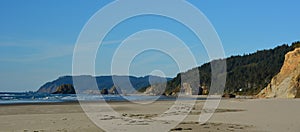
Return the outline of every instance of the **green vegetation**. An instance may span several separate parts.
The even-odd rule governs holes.
[[[295,48],[300,48],[300,41],[299,41],[292,43],[292,47]]]
[[[273,49],[265,50],[258,51],[254,53],[241,56],[233,56],[226,59],[227,67],[227,76],[226,80],[225,93],[232,93],[244,95],[254,95],[258,93],[265,87],[269,84],[272,78],[277,74],[278,74],[284,62],[285,54],[290,51],[294,50],[296,48],[300,47],[300,41],[295,42],[290,46],[286,44],[277,47]],[[210,63],[206,63],[198,68],[200,75],[200,86],[209,88],[211,84],[211,67]],[[165,92],[166,94],[170,94],[173,92],[179,91],[180,83],[181,83],[180,76],[184,73],[180,73],[173,79],[168,82],[167,88]]]

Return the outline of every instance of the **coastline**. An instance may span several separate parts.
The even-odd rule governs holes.
[[[73,103],[82,102],[92,102],[90,103],[97,102],[128,102],[132,101],[136,102],[141,101],[173,101],[177,99],[177,97],[175,96],[155,96],[139,94],[130,94],[125,96],[123,95],[100,95],[102,96],[95,94],[79,94],[79,98],[75,97],[78,95],[74,94],[65,94],[67,95],[61,94],[56,95],[54,94],[46,94],[48,95],[43,95],[44,98],[28,98],[24,99],[22,98],[18,99],[1,100],[0,98],[0,106],[3,105],[20,105],[25,104],[23,105],[30,104],[37,104],[37,105],[41,104],[41,105],[66,103],[70,103],[75,102]],[[181,97],[181,100],[206,100],[207,96],[198,95],[196,96],[185,96]],[[54,100],[53,98],[49,99],[47,98],[52,97],[54,97],[52,96],[56,96]],[[64,99],[67,98],[69,99]]]

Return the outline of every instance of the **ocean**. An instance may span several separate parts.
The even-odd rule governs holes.
[[[160,96],[155,96],[135,95],[125,95],[127,96],[119,95],[102,95],[80,94],[50,94],[30,93],[17,93],[7,92],[3,92],[1,93],[0,94],[0,105],[3,104],[14,104],[41,103],[51,103],[66,102],[87,101],[143,101],[164,100],[176,100],[176,97]]]

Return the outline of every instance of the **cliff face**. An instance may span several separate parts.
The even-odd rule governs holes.
[[[294,51],[288,52],[285,56],[285,60],[283,65],[279,73],[274,77],[269,85],[258,94],[258,97],[263,98],[272,98],[276,97],[281,98],[299,98],[300,96],[300,48],[296,48]]]

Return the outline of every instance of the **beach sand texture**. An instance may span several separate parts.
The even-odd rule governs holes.
[[[205,101],[198,101],[189,114],[181,123],[168,131],[193,132],[245,132],[243,131],[252,132],[296,132],[300,130],[300,110],[300,99],[247,99],[243,100],[237,99],[226,99],[221,101],[219,108],[208,122],[204,124],[200,124],[197,122],[203,105]],[[0,105],[0,132],[51,132],[55,131],[68,132],[80,132],[84,131],[93,132],[102,132],[103,130],[97,127],[86,115],[78,103],[56,103],[52,104],[34,104],[12,105]],[[157,129],[165,125],[172,124],[172,121],[156,121],[152,119],[161,114],[161,112],[166,111],[175,102],[169,101],[158,101],[147,105],[135,104],[128,102],[113,102],[109,103],[114,110],[121,114],[123,120],[128,118],[126,126],[129,128],[136,125],[142,126],[146,128],[153,124]],[[102,121],[110,121],[115,122],[114,127],[119,131],[126,131],[126,128],[118,129],[118,120],[122,119],[107,115],[103,117],[95,117]],[[175,116],[179,113],[169,113],[169,116]],[[142,131],[154,131],[150,129],[145,129]],[[143,119],[143,121],[136,121],[139,119]]]

